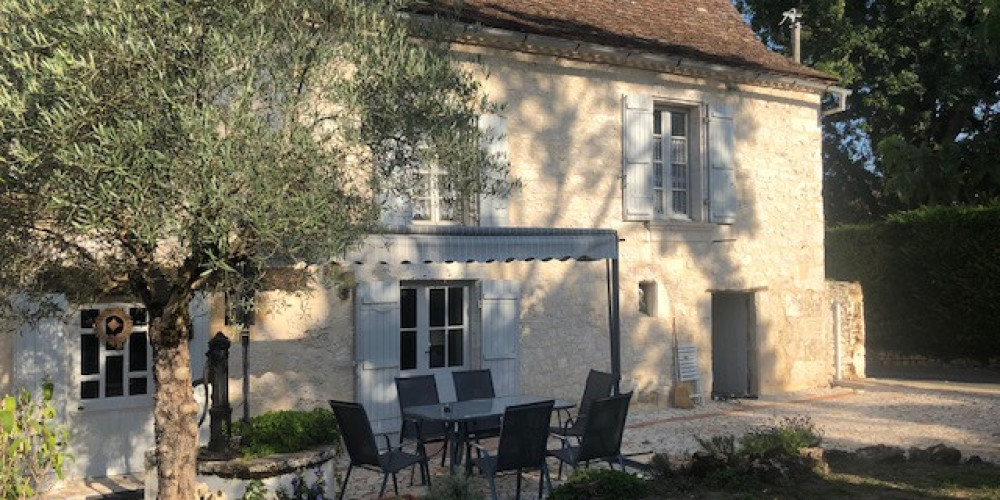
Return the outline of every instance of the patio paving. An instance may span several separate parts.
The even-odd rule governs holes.
[[[638,404],[631,407],[623,444],[623,453],[667,452],[674,456],[698,451],[696,436],[705,437],[721,434],[741,435],[753,427],[772,423],[784,417],[807,415],[823,434],[824,447],[849,450],[876,444],[925,447],[941,443],[957,448],[966,456],[975,454],[988,461],[1000,462],[1000,388],[999,384],[895,379],[867,379],[838,386],[751,400],[707,401],[692,410],[656,407]],[[50,494],[45,498],[101,498],[103,494],[112,494],[112,478],[87,482],[71,483],[61,490]],[[376,499],[381,480],[381,474],[355,469],[345,498],[362,500]],[[400,493],[419,497],[428,491],[422,485],[409,486],[409,472],[400,473]],[[538,473],[526,473],[522,488],[523,498],[533,498],[538,486]],[[499,480],[500,496],[504,498],[514,498],[515,478],[509,474]],[[433,479],[447,475],[447,467],[440,467],[439,445],[431,445]],[[129,494],[128,485],[141,484],[141,476],[129,476],[130,483],[122,479],[124,495]],[[346,471],[346,457],[338,459],[338,470],[341,475]],[[557,462],[551,458],[549,463],[555,485]],[[327,485],[331,497],[339,489],[337,485]],[[486,482],[480,478],[479,488],[488,493]],[[553,439],[549,447],[559,446]],[[387,489],[391,497],[391,483]]]

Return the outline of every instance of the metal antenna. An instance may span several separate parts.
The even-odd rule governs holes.
[[[793,8],[783,13],[783,18],[779,25],[783,25],[787,20],[792,28],[792,45],[793,53],[792,58],[796,63],[801,62],[800,42],[801,38],[801,21],[802,13],[795,8]]]

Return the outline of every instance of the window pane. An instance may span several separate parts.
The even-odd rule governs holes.
[[[116,356],[107,356],[105,360],[105,397],[123,396],[124,392],[124,360],[123,356]]]
[[[400,370],[409,370],[416,369],[417,365],[417,335],[415,331],[407,331],[401,332],[400,339]]]
[[[445,366],[445,330],[431,330],[429,337],[429,368],[440,368]]]
[[[687,169],[686,165],[675,165],[672,165],[671,183],[673,188],[686,190],[687,186]]]
[[[662,149],[662,137],[656,135],[653,140],[653,148],[654,158],[653,156],[654,163],[662,162],[662,156],[663,158]]]
[[[678,164],[688,164],[687,154],[688,155],[687,138],[671,138],[671,163]]]
[[[147,379],[144,377],[134,377],[129,379],[129,395],[143,395],[148,393],[147,383]]]
[[[686,113],[674,112],[671,115],[671,135],[675,137],[683,137],[687,135],[686,130],[687,117]]]
[[[415,328],[416,326],[417,309],[416,300],[416,289],[408,288],[401,289],[401,320],[400,324],[401,328]]]
[[[412,200],[413,214],[412,220],[422,221],[430,220],[431,207],[430,206],[430,200],[422,199]]]
[[[462,366],[464,362],[463,357],[464,350],[463,347],[463,329],[453,329],[448,332],[449,336],[448,343],[448,366]]]
[[[452,326],[464,324],[464,289],[461,287],[452,287],[448,289],[449,296],[448,299],[448,325]]]
[[[147,324],[147,314],[146,309],[142,308],[130,308],[129,313],[132,320],[134,326],[143,326]]]
[[[96,319],[99,314],[99,310],[95,309],[86,309],[81,311],[81,328],[93,328]]]
[[[673,209],[674,213],[684,215],[688,214],[687,203],[687,195],[686,191],[675,191],[673,194]]]
[[[654,114],[654,131],[653,129],[654,134],[662,134],[662,115],[663,113],[659,111],[655,111]]]
[[[147,370],[147,341],[145,332],[135,332],[130,335],[128,342],[129,356],[129,371],[134,372]]]
[[[664,178],[662,165],[658,166],[654,167],[654,172],[655,176],[654,185],[655,188],[663,188],[663,178]]]
[[[85,334],[81,336],[81,374],[85,375],[98,374],[100,369],[99,356],[100,351],[99,342],[96,335],[92,334]]]
[[[429,325],[432,327],[445,326],[446,310],[445,290],[440,288],[429,289],[430,300],[429,301]]]
[[[99,381],[86,381],[81,384],[81,399],[95,399],[99,397]]]

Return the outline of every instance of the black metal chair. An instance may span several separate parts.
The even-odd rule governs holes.
[[[549,424],[554,402],[550,400],[541,402],[508,407],[505,411],[496,454],[492,456],[487,449],[477,444],[475,446],[483,452],[482,456],[473,461],[482,473],[488,476],[493,500],[498,500],[496,485],[496,477],[499,472],[517,471],[517,499],[520,495],[523,469],[538,469],[540,474],[539,483],[539,499],[546,483],[551,491],[551,482],[546,461],[546,448]]]
[[[617,378],[613,374],[591,369],[586,380],[585,387],[576,415],[570,417],[558,427],[552,427],[551,432],[560,436],[579,438],[582,434],[587,415],[593,401],[611,396]]]
[[[454,387],[457,401],[492,398],[496,397],[490,369],[474,370],[458,371],[452,372]],[[485,417],[472,422],[469,429],[469,437],[476,440],[486,438],[499,436],[501,425],[500,417]]]
[[[434,375],[422,375],[413,377],[395,378],[401,415],[406,408],[423,405],[438,404],[440,400]],[[447,452],[449,432],[444,423],[436,421],[424,422],[419,420],[409,419],[404,416],[400,433],[400,440],[411,440],[416,441],[419,453],[426,455],[425,443],[438,442],[443,443],[441,461],[444,466]]]
[[[630,401],[632,393],[630,392],[592,401],[578,445],[568,445],[569,437],[563,437],[563,448],[555,450],[549,450],[548,454],[560,460],[559,473],[558,478],[562,478],[562,467],[564,463],[576,468],[582,463],[586,464],[592,460],[603,460],[613,467],[613,463],[618,463],[621,467],[625,467],[620,449]]]
[[[359,403],[330,400],[330,404],[335,415],[340,431],[341,437],[348,452],[350,463],[337,499],[343,499],[353,466],[381,472],[384,474],[379,496],[383,496],[390,473],[393,479],[394,492],[398,497],[398,486],[396,474],[407,467],[419,465],[424,483],[430,486],[430,475],[426,456],[404,452],[398,447],[391,447],[388,436],[385,436],[387,451],[380,451],[365,410]]]

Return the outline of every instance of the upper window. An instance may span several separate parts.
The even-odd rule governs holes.
[[[691,142],[689,135],[690,112],[682,109],[668,109],[655,108],[654,113],[653,140],[654,154],[653,163],[655,178],[654,188],[656,217],[691,220],[691,167],[689,163]]]
[[[79,325],[80,342],[79,385],[80,399],[84,401],[103,400],[115,400],[138,396],[148,397],[152,392],[151,351],[148,338],[148,315],[146,309],[137,304],[103,304],[81,309]]]
[[[449,181],[446,171],[435,165],[419,172],[419,179],[414,191],[412,220],[417,223],[422,222],[438,224],[449,224],[458,222],[458,212],[456,204],[456,194]]]
[[[632,94],[625,96],[623,123],[623,214],[625,220],[644,221],[680,221],[733,223],[739,205],[736,198],[735,181],[734,132],[732,115],[726,106],[718,104],[703,104],[681,101],[659,101],[649,95]]]

